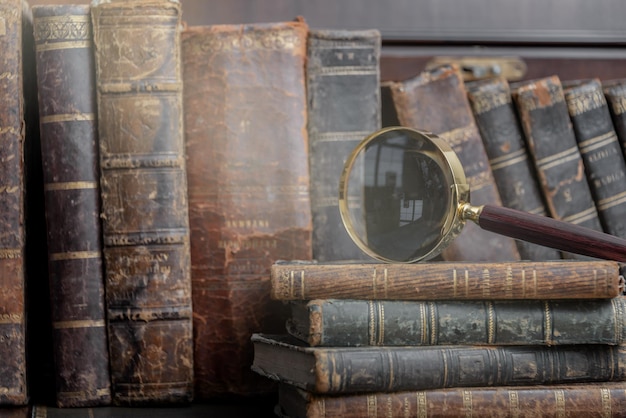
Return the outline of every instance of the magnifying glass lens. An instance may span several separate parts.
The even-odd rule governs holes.
[[[396,130],[392,129],[365,140],[355,151],[346,165],[345,194],[347,211],[344,215],[348,231],[360,246],[376,257],[393,261],[409,262],[426,257],[440,244],[444,228],[449,219],[452,195],[451,186],[454,180],[446,164],[442,151],[422,134],[411,130]]]

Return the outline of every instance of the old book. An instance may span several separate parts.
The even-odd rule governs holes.
[[[604,260],[583,261],[573,260],[554,260],[550,261],[488,262],[428,262],[411,264],[359,263],[350,264],[336,263],[315,263],[280,261],[271,266],[271,297],[280,300],[306,300],[322,298],[390,300],[399,299],[405,300],[498,299],[583,299],[616,297],[623,292],[623,280],[620,275],[618,263]]]
[[[583,162],[569,115],[560,79],[556,75],[540,79],[523,81],[511,84],[511,90],[520,118],[529,151],[532,156],[549,213],[553,218],[600,231],[602,228],[587,179]],[[569,258],[588,258],[588,257],[571,254],[563,254]]]
[[[376,417],[401,418],[409,416],[420,417],[454,418],[472,416],[484,418],[530,418],[545,417],[598,418],[623,417],[626,410],[626,385],[623,381],[612,383],[583,383],[564,385],[485,387],[440,389],[386,393],[357,394],[333,396],[316,394],[308,392],[291,385],[281,384],[279,388],[279,404],[277,410],[279,415],[291,418],[311,418],[340,417],[347,418]]]
[[[45,207],[47,232],[49,273],[54,349],[57,405],[61,407],[74,407],[107,404],[111,401],[108,348],[105,318],[100,215],[100,200],[93,56],[90,9],[88,5],[33,6],[39,98],[40,131],[45,189]]]
[[[398,82],[384,82],[381,88],[388,89],[393,109],[385,111],[394,113],[401,125],[432,132],[442,137],[454,150],[463,166],[469,185],[473,205],[492,204],[501,205],[501,201],[485,149],[468,101],[466,88],[459,68],[455,65],[443,65],[430,70],[426,70],[411,79]],[[475,224],[467,223],[460,234],[442,253],[443,260],[492,261],[503,261],[520,260],[520,255],[513,239],[482,230]]]
[[[262,375],[282,383],[287,383],[315,393],[328,394],[338,394],[404,391],[460,387],[550,384],[565,383],[621,381],[626,377],[625,359],[626,353],[624,346],[599,345],[531,346],[471,346],[449,345],[440,346],[322,347],[311,347],[290,336],[254,334],[252,338],[255,350],[253,370]]]
[[[377,30],[356,31],[340,30],[311,30],[308,36],[307,61],[306,73],[307,79],[307,89],[311,208],[313,225],[312,236],[313,258],[320,261],[370,259],[352,240],[343,225],[338,206],[338,195],[339,181],[345,161],[354,148],[367,136],[381,127],[380,103],[379,66],[381,37]]]
[[[92,4],[92,18],[95,47],[100,164],[107,315],[113,402],[126,405],[187,402],[192,399],[193,379],[193,351],[188,206],[184,151],[180,46],[181,16],[180,3],[172,1],[138,1]]]
[[[617,137],[600,80],[598,78],[565,82],[563,86],[565,99],[585,168],[588,181],[604,231],[612,235],[624,238],[626,234],[626,164],[620,143]]]
[[[613,80],[606,80],[602,81],[602,87],[606,99],[613,123],[613,126],[621,146],[623,154],[626,156],[626,79],[615,79]]]
[[[306,117],[305,69],[307,25],[303,20],[251,25],[219,25],[207,27],[186,27],[182,42],[185,120],[191,235],[192,283],[194,304],[195,392],[198,399],[267,393],[276,389],[250,371],[253,355],[250,337],[255,331],[283,329],[285,309],[280,303],[270,300],[270,267],[278,259],[312,259],[311,224]]]
[[[0,405],[25,405],[28,401],[26,358],[26,299],[27,261],[38,262],[43,260],[28,260],[25,219],[27,211],[28,172],[31,163],[29,151],[39,145],[34,135],[39,132],[29,130],[33,126],[26,107],[31,98],[26,91],[28,85],[37,81],[30,78],[28,64],[33,45],[28,42],[27,32],[32,30],[32,15],[27,3],[20,0],[0,0],[0,93],[2,97],[0,104],[0,138],[2,142],[0,149],[0,211],[2,218],[0,225],[0,318],[0,390]]]
[[[543,196],[537,180],[535,170],[524,140],[522,129],[517,118],[508,82],[505,78],[498,77],[466,83],[468,97],[489,161],[503,205],[507,207],[535,214],[547,216],[547,212]],[[552,260],[562,258],[557,250],[518,240],[516,242],[521,258],[525,260]]]
[[[359,346],[481,345],[524,345],[621,344],[626,342],[626,297],[617,297],[612,299],[578,300],[526,300],[504,301],[469,300],[461,301],[428,301],[328,299],[320,299],[291,303],[291,315],[287,321],[287,332],[311,346]]]

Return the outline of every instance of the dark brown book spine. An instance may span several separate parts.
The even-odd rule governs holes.
[[[388,84],[398,120],[402,125],[431,132],[442,137],[454,150],[462,163],[468,180],[473,205],[493,204],[501,206],[501,201],[485,149],[468,101],[467,94],[462,76],[456,65],[445,65],[431,70],[425,71],[412,79]],[[520,260],[520,256],[513,239],[482,230],[475,224],[467,223],[458,237],[443,251],[442,255],[445,260],[498,261]]]
[[[183,34],[183,47],[185,125],[188,166],[195,346],[196,360],[196,395],[198,399],[232,395],[249,395],[266,393],[276,389],[250,371],[253,353],[250,335],[261,330],[283,330],[285,310],[281,304],[270,300],[270,267],[278,259],[311,259],[311,220],[309,186],[305,69],[307,25],[301,21],[250,25],[220,25],[209,27],[188,27]]]
[[[557,261],[539,262],[523,261],[510,263],[466,262],[431,262],[411,264],[312,264],[280,262],[271,266],[271,297],[280,300],[307,300],[320,298],[401,300],[500,299],[583,299],[616,297],[623,291],[623,280],[620,276],[618,263],[610,261]]]
[[[187,188],[184,154],[180,41],[181,10],[178,1],[143,1],[100,3],[91,7],[95,47],[100,161],[107,313],[113,401],[118,404],[136,404],[188,402],[192,399],[193,371],[192,319]]]
[[[624,416],[624,404],[626,404],[626,384],[622,382],[566,385],[552,385],[512,387],[485,387],[448,389],[334,396],[318,395],[301,390],[291,385],[281,384],[279,390],[279,399],[280,413],[289,418],[328,418],[333,417],[354,418],[383,416],[388,418],[421,417],[453,418],[473,416],[484,418],[534,418],[538,417],[551,418],[563,417],[574,418],[616,418]]]
[[[292,315],[287,322],[287,329],[290,334],[312,346],[338,346],[467,345],[556,345],[579,344],[621,344],[626,342],[626,323],[623,318],[626,311],[626,298],[619,297],[611,299],[550,301],[546,300],[490,301],[396,301],[321,299],[291,304]],[[520,317],[525,322],[520,327]]]
[[[365,260],[370,258],[352,241],[343,225],[338,206],[338,184],[345,161],[350,153],[364,138],[381,127],[380,103],[380,34],[377,30],[363,31],[313,30],[308,35],[307,80],[307,87],[311,206],[313,225],[312,243],[313,247],[313,258],[320,261],[343,260]]]
[[[447,345],[443,346],[395,347],[390,346],[372,347],[312,347],[294,344],[283,336],[271,336],[255,334],[252,338],[255,346],[254,371],[282,383],[289,383],[314,393],[335,394],[386,392],[462,387],[539,385],[592,382],[606,382],[623,381],[626,376],[626,348],[622,346],[599,345],[531,346],[465,346]]]
[[[537,80],[526,81],[513,84],[511,88],[529,150],[532,155],[549,212],[553,218],[600,231],[602,228],[585,173],[585,168],[567,108],[561,83],[557,75]],[[585,258],[587,257],[567,254],[568,258]]]
[[[25,232],[23,223],[25,212],[25,169],[23,164],[25,152],[24,147],[25,136],[24,125],[25,118],[24,109],[23,70],[22,61],[24,53],[22,32],[23,24],[23,4],[21,0],[8,0],[0,3],[0,75],[0,90],[3,96],[0,107],[0,162],[0,251],[0,349],[0,404],[24,405],[28,400],[26,383],[25,308]]]
[[[501,199],[505,207],[546,216],[547,212],[542,193],[536,178],[534,166],[528,152],[514,107],[508,82],[502,77],[467,83],[468,98],[484,145]],[[522,260],[551,260],[561,258],[558,250],[518,240],[516,242]]]
[[[38,81],[40,125],[47,225],[48,256],[56,377],[57,404],[61,407],[75,407],[108,404],[111,400],[108,350],[105,317],[100,214],[100,200],[96,121],[95,86],[90,9],[88,5],[69,5],[65,6],[33,6]]]
[[[612,235],[624,238],[626,234],[626,165],[620,144],[617,137],[600,80],[596,79],[591,79],[564,83],[564,95],[582,158],[584,163],[588,181],[604,231]]]

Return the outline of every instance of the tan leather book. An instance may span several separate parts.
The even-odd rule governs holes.
[[[233,395],[251,395],[271,392],[276,388],[250,371],[253,353],[250,337],[253,332],[283,329],[285,310],[281,303],[270,300],[270,267],[277,259],[312,259],[311,233],[312,228],[309,189],[307,119],[305,69],[307,25],[302,21],[248,25],[220,25],[208,27],[188,27],[183,34],[185,130],[191,233],[192,280],[194,313],[196,395],[199,399]]]
[[[107,311],[113,402],[124,405],[182,403],[192,400],[193,370],[192,317],[188,209],[183,135],[182,82],[180,51],[181,9],[180,2],[149,0],[95,4],[91,7],[95,46],[102,209]]]

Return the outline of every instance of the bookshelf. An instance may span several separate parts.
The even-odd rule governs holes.
[[[522,59],[527,67],[523,78],[530,79],[557,73],[563,80],[597,76],[604,81],[626,75],[626,24],[621,17],[626,16],[626,4],[619,0],[602,0],[592,3],[575,0],[554,0],[546,3],[536,0],[480,0],[479,4],[452,0],[424,0],[417,2],[406,0],[383,2],[375,0],[346,0],[339,2],[331,0],[285,0],[281,1],[261,0],[251,3],[245,0],[235,0],[213,4],[200,0],[181,0],[184,20],[190,25],[244,23],[289,20],[298,15],[303,16],[312,28],[379,29],[384,37],[381,58],[381,80],[401,80],[417,75],[437,56],[485,58],[514,57]],[[222,401],[214,405],[194,406],[188,410],[191,416],[221,416],[225,411],[242,416],[273,416],[271,409],[273,402],[262,399],[249,401],[247,405],[237,405],[229,401]],[[30,0],[29,5],[69,3],[90,4],[88,0]]]

